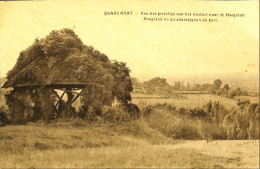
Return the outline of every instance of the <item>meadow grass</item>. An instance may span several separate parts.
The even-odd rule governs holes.
[[[149,117],[142,117],[137,120],[133,120],[129,122],[114,122],[98,121],[94,123],[90,123],[80,120],[76,120],[60,121],[47,124],[41,123],[33,123],[25,125],[8,125],[0,128],[0,168],[62,168],[66,167],[87,168],[174,168],[255,168],[259,167],[259,141],[241,140],[228,140],[222,141],[190,140],[176,139],[179,132],[180,138],[193,139],[199,139],[191,129],[198,127],[197,123],[187,118],[184,123],[183,119],[173,112],[159,109],[152,113]],[[200,107],[206,104],[209,100],[214,101],[219,100],[231,110],[233,106],[237,106],[237,101],[213,95],[188,95],[183,98],[166,98],[133,99],[133,102],[138,104],[144,102],[149,104],[166,103],[174,105],[178,108],[182,107],[189,108]],[[185,137],[193,135],[197,137]],[[188,133],[184,138],[184,133]],[[173,137],[172,133],[176,134]]]
[[[181,108],[181,107],[190,109],[203,106],[209,102],[211,102],[209,101],[215,102],[219,101],[221,105],[222,105],[229,110],[233,109],[238,107],[237,102],[236,100],[223,97],[215,95],[209,94],[186,94],[182,96],[184,97],[174,98],[175,97],[167,98],[161,98],[161,99],[150,97],[152,98],[149,98],[133,97],[132,102],[135,104],[139,105],[145,103],[149,105],[152,105],[160,103],[165,103],[173,105],[177,107],[177,108]]]
[[[149,127],[146,122],[141,119],[135,121],[117,124],[113,123],[100,123],[80,125],[77,123],[32,124],[20,126],[10,126],[1,127],[0,144],[0,167],[5,168],[53,168],[58,167],[99,168],[109,167],[114,168],[144,167],[155,168],[197,168],[250,167],[257,167],[259,164],[257,160],[259,153],[258,149],[259,143],[246,141],[216,141],[208,143],[204,140],[197,141],[187,140],[176,140],[166,137],[156,130]]]

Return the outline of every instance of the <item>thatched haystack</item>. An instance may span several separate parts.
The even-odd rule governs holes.
[[[84,111],[85,115],[89,112],[99,112],[104,105],[110,106],[116,97],[122,104],[127,105],[131,99],[130,92],[133,90],[129,73],[130,71],[125,63],[119,62],[112,63],[105,54],[101,53],[90,46],[84,45],[80,38],[70,29],[61,29],[63,30],[53,31],[44,38],[35,40],[33,44],[25,50],[21,51],[18,59],[13,69],[8,72],[7,81],[3,86],[3,88],[14,88],[13,92],[7,96],[9,103],[7,104],[11,110],[15,110],[13,102],[19,103],[21,107],[31,106],[34,111],[36,106],[40,107],[41,111],[45,111],[42,105],[46,106],[46,104],[53,106],[56,99],[45,99],[56,95],[59,99],[58,100],[66,106],[68,110],[72,103],[73,95],[69,94],[74,89],[82,89],[81,93],[81,113]],[[65,103],[62,102],[54,89],[63,89],[69,97],[68,101]],[[28,98],[24,100],[21,98],[22,93],[30,93],[30,99],[33,104],[28,104]],[[25,90],[29,92],[21,92],[21,88]],[[43,113],[51,114],[49,112],[41,112]],[[21,110],[19,107],[17,111]],[[54,93],[51,93],[53,89]],[[27,110],[25,107],[23,110]]]

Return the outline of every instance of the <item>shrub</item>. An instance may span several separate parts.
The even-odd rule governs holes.
[[[1,105],[0,114],[0,126],[4,126],[10,122],[10,117],[8,117],[8,109],[5,105]]]
[[[243,101],[239,101],[238,100],[237,105],[241,106],[240,105],[246,104],[250,104],[250,100],[245,100]]]
[[[239,110],[235,110],[232,112],[226,115],[223,121],[223,126],[225,127],[227,134],[227,138],[230,139],[259,139],[259,104],[251,103],[253,104],[243,104],[241,105]]]
[[[174,126],[173,127],[173,128],[170,132],[169,130],[169,134],[173,136],[174,138],[179,139],[201,139],[202,137],[199,132],[197,126],[197,124],[193,123],[189,120],[186,119],[186,120],[181,121],[181,122]]]
[[[228,92],[228,96],[227,94],[228,98],[229,98],[233,99],[237,94],[238,93],[234,90],[229,90]]]
[[[134,104],[130,103],[129,103],[125,105],[123,105],[126,110],[131,116],[133,118],[139,118],[140,116],[140,110],[138,106]]]
[[[146,117],[150,115],[152,111],[152,106],[151,105],[147,105],[147,106],[142,107],[141,111],[143,116]]]
[[[17,89],[18,90],[13,90],[10,94],[6,95],[6,103],[10,111],[10,115],[11,123],[16,124],[26,124],[27,122],[28,116],[32,115],[31,114],[30,108],[31,106],[31,99],[28,94],[27,92],[28,92],[27,90]]]
[[[125,109],[121,106],[113,106],[115,107],[108,106],[104,106],[102,110],[102,116],[104,120],[111,122],[128,121],[132,120],[131,119],[131,115],[127,112],[123,110]]]

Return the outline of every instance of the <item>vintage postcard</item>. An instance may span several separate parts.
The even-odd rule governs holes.
[[[259,168],[259,117],[260,113],[259,98],[259,1],[236,1],[146,0],[76,0],[58,1],[45,0],[41,1],[0,1],[0,53],[1,95],[0,128],[0,168],[7,168]]]

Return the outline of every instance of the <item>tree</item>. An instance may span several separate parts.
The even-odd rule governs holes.
[[[168,91],[170,86],[167,82],[165,78],[164,78],[157,77],[153,78],[149,80],[144,82],[143,84],[146,91],[150,93],[157,92],[159,93],[163,91]]]
[[[199,91],[201,89],[201,85],[199,84],[195,84],[193,90],[195,90]]]
[[[174,83],[174,87],[172,87],[176,90],[180,90],[181,88],[181,82],[179,81],[175,81]]]
[[[204,84],[202,84],[201,89],[202,90],[208,90],[210,88],[210,84],[208,83]]]
[[[235,91],[237,90],[230,90],[232,89],[228,90],[228,92],[227,96],[232,99],[235,97],[237,92]]]
[[[229,84],[225,84],[224,87],[224,89],[229,90],[230,89]]]
[[[238,87],[236,90],[236,96],[242,95],[242,91],[241,88]]]
[[[128,104],[128,101],[131,101],[131,97],[130,92],[134,90],[133,89],[131,79],[129,73],[130,73],[130,69],[127,67],[125,63],[121,62],[116,62],[111,65],[113,65],[114,73],[113,72],[115,82],[116,84],[113,89],[113,93],[114,93],[116,98],[124,104]]]
[[[135,78],[131,78],[132,85],[134,90],[142,89],[142,83],[137,80],[139,79]]]
[[[188,92],[190,89],[190,84],[188,82],[187,87]]]
[[[223,82],[219,79],[215,79],[217,80],[214,80],[214,84],[217,88],[218,89],[219,89],[222,83]]]

